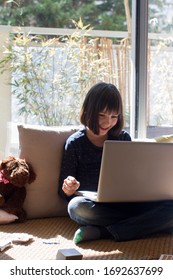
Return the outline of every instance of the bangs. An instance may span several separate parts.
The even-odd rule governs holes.
[[[113,112],[117,114],[118,115],[122,113],[122,109],[121,102],[119,95],[120,94],[115,94],[115,92],[108,92],[102,96],[98,102],[99,112],[104,111],[111,113]]]

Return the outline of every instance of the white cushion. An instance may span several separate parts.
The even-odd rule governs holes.
[[[58,194],[58,184],[62,155],[63,147],[66,139],[79,128],[75,127],[48,127],[40,126],[18,125],[19,137],[20,158],[25,158],[33,167],[37,176],[35,181],[31,184],[26,186],[27,191],[27,195],[24,204],[24,208],[28,214],[28,218],[38,218],[47,217],[62,216],[67,215],[67,202],[61,198]]]
[[[15,215],[8,213],[2,209],[0,209],[0,224],[8,224],[12,222],[13,222],[19,218]]]

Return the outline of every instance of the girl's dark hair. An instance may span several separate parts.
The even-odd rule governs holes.
[[[94,134],[99,134],[99,113],[104,111],[105,110],[109,112],[115,112],[118,116],[118,120],[116,124],[109,132],[110,133],[116,136],[120,134],[122,130],[124,124],[123,119],[123,114],[122,101],[121,96],[117,88],[113,84],[101,82],[94,85],[88,92],[83,103],[80,114],[80,120],[83,125],[88,126],[90,130],[92,130]]]

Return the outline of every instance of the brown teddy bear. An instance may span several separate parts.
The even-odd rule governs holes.
[[[23,222],[27,219],[27,214],[23,208],[23,204],[26,196],[26,190],[25,185],[31,183],[36,179],[36,175],[31,165],[24,159],[17,158],[13,156],[9,156],[9,157],[3,160],[0,164],[0,210],[1,208],[0,218],[3,216],[1,213],[5,213],[17,218],[12,220],[18,222]],[[0,223],[5,223],[4,221],[0,219]]]

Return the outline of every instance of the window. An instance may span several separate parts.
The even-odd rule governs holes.
[[[148,21],[148,60],[148,93],[147,110],[148,108],[147,117],[147,136],[151,137],[156,136],[163,134],[168,134],[173,133],[173,90],[172,92],[173,84],[173,77],[172,73],[173,65],[173,37],[172,33],[173,29],[173,0],[165,0],[159,1],[149,0],[148,3],[149,10],[148,11],[149,16]]]
[[[107,73],[106,81],[115,83],[119,89],[122,95],[124,105],[125,121],[126,128],[133,137],[148,137],[150,138],[164,134],[173,134],[173,101],[172,86],[173,80],[172,75],[173,57],[172,53],[173,49],[172,43],[173,15],[172,17],[173,0],[132,0],[116,1],[112,0],[98,1],[87,0],[85,1],[74,1],[75,3],[79,4],[78,8],[73,7],[73,2],[69,1],[72,12],[76,11],[75,18],[76,22],[81,14],[84,21],[85,26],[88,22],[94,28],[91,32],[91,36],[94,43],[93,46],[102,51],[103,58],[107,63],[107,70],[101,74]],[[1,119],[0,128],[2,132],[2,136],[0,140],[0,157],[3,157],[4,152],[7,141],[6,132],[6,125],[8,121],[16,122],[39,123],[37,124],[55,125],[74,124],[78,118],[76,115],[72,122],[66,122],[67,118],[60,113],[61,119],[58,123],[47,123],[38,121],[37,116],[40,111],[46,116],[47,110],[53,112],[52,119],[57,119],[53,105],[57,105],[55,101],[58,97],[62,100],[65,96],[64,104],[70,103],[70,95],[78,112],[84,95],[79,101],[78,97],[74,100],[72,91],[74,88],[64,88],[62,84],[59,91],[55,83],[56,71],[59,67],[56,59],[62,50],[59,45],[56,49],[49,45],[49,50],[53,50],[55,57],[48,58],[45,72],[49,70],[48,65],[51,63],[49,74],[46,81],[46,87],[41,86],[44,94],[48,87],[48,79],[53,89],[50,96],[44,98],[39,96],[40,102],[32,94],[27,101],[25,98],[33,85],[30,84],[28,88],[20,84],[15,83],[15,72],[12,78],[13,85],[12,89],[7,83],[10,77],[9,71],[0,76],[1,91],[0,102]],[[40,13],[39,6],[37,11],[34,5],[35,13],[30,10],[35,16],[31,17],[25,12],[26,18],[23,17],[23,25],[32,26],[36,27],[21,27],[22,33],[36,35],[45,34],[46,38],[53,39],[54,36],[63,36],[71,33],[74,26],[71,22],[65,23],[64,18],[65,13],[69,12],[69,7],[66,3],[63,9],[64,15],[58,13],[59,17],[52,17],[59,20],[54,22],[54,27],[48,19],[46,24],[50,28],[45,28],[43,23],[44,17],[40,16],[38,26],[36,21],[35,14]],[[1,25],[0,41],[2,47],[6,41],[5,36],[16,33],[16,27]],[[76,89],[85,94],[91,81],[90,76],[88,78],[84,75],[86,79],[81,88],[81,80],[77,76],[73,81]],[[29,58],[29,52],[33,53],[37,59],[41,41],[35,40],[31,46],[27,47],[27,53]],[[11,90],[17,89],[17,85],[19,89],[19,94],[25,92],[25,95],[20,106],[14,94],[11,103]],[[88,61],[85,55],[85,62],[82,68],[74,66],[88,75]],[[46,107],[40,105],[43,100],[50,100],[54,101]],[[12,24],[12,22],[1,22],[10,18],[3,16],[0,19],[0,24]],[[35,78],[40,77],[39,67],[35,67]],[[19,117],[18,110],[23,103],[23,115]],[[98,71],[96,82],[103,78]],[[35,104],[29,108],[27,104],[33,100]],[[30,115],[31,109],[35,111],[35,115]],[[61,112],[65,113],[65,110],[60,106]],[[31,77],[31,68],[28,68],[30,77]],[[80,80],[80,86],[78,86],[77,79]],[[40,107],[34,107],[37,102]],[[44,6],[43,10],[48,11]],[[55,5],[52,0],[51,5]],[[56,9],[61,8],[56,5]],[[13,25],[18,24],[13,21]],[[38,59],[41,63],[43,59]],[[39,3],[36,0],[35,5]],[[91,12],[88,9],[92,7]],[[96,37],[100,39],[95,41]],[[6,107],[4,111],[4,103]],[[17,14],[20,14],[18,9]],[[70,64],[68,64],[67,71]],[[3,56],[1,51],[0,55]]]

